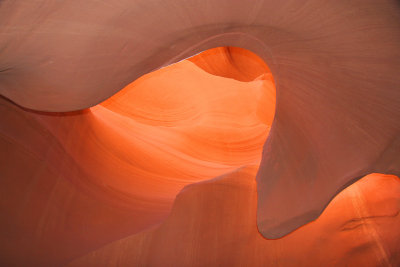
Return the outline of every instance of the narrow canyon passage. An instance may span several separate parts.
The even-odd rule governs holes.
[[[169,213],[176,195],[187,185],[229,173],[248,164],[259,165],[262,147],[267,137],[275,108],[275,89],[272,76],[264,62],[251,52],[238,48],[215,48],[189,59],[151,73],[140,78],[103,103],[83,111],[64,113],[50,113],[25,110],[5,99],[1,99],[2,115],[1,119],[2,161],[3,231],[7,234],[2,241],[4,262],[10,264],[16,262],[23,265],[33,262],[48,265],[64,263],[109,242],[137,233],[163,221]]]
[[[286,236],[276,240],[265,239],[258,231],[256,221],[257,196],[255,179],[260,162],[263,147],[273,120],[275,109],[275,84],[270,70],[260,58],[248,50],[232,47],[220,47],[205,51],[193,57],[143,76],[104,102],[91,108],[76,112],[58,113],[37,112],[24,109],[2,98],[0,131],[1,153],[1,262],[7,266],[173,266],[329,266],[397,266],[400,262],[397,249],[400,245],[400,180],[393,175],[372,174],[355,183],[335,197],[321,217]]]
[[[400,6],[398,0],[259,0],[255,1],[235,0],[153,0],[149,1],[121,0],[98,1],[0,0],[0,266],[315,266],[400,266]]]

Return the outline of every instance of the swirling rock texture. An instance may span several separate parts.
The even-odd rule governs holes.
[[[35,262],[43,265],[61,263],[106,243],[141,231],[163,221],[169,212],[176,195],[186,185],[213,178],[231,172],[244,165],[259,164],[262,146],[266,139],[273,118],[275,99],[275,90],[270,73],[266,73],[265,64],[257,64],[258,57],[248,52],[247,57],[255,59],[254,68],[260,75],[248,83],[209,74],[188,60],[142,77],[102,104],[79,112],[63,113],[50,113],[27,111],[2,98],[2,166],[3,223],[2,232],[6,234],[2,239],[3,258],[7,264],[17,260],[18,266]],[[220,64],[213,67],[230,76],[238,70],[233,66],[217,60]]]
[[[6,266],[248,266],[400,266],[400,183],[396,175],[400,175],[400,75],[400,6],[396,0],[308,1],[287,0],[241,1],[97,1],[5,1],[0,1],[0,91],[1,95],[0,136],[1,213],[0,262]],[[218,47],[166,68],[161,68],[213,47]]]
[[[400,222],[399,209],[400,184],[397,177],[393,176],[373,174],[350,186],[333,200],[318,220],[309,224],[287,236],[277,240],[264,240],[256,228],[256,188],[254,178],[258,167],[250,165],[212,180],[186,187],[177,197],[171,215],[161,226],[121,239],[72,262],[69,266],[228,266],[396,266],[400,264],[398,250],[400,244],[398,227]],[[375,193],[377,189],[382,190],[383,195]]]

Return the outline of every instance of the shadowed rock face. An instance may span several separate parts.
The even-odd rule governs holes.
[[[258,166],[248,165],[226,175],[185,188],[177,197],[170,215],[164,223],[158,227],[111,243],[72,262],[69,266],[140,266],[354,266],[398,266],[400,262],[399,248],[400,202],[400,182],[397,176],[371,174],[347,188],[335,197],[319,219],[278,240],[266,240],[258,233],[256,225],[256,186],[254,179]],[[377,188],[385,194],[376,194]]]
[[[214,178],[236,170],[247,164],[259,165],[263,146],[273,119],[275,103],[275,88],[270,74],[263,63],[254,54],[242,49],[218,48],[196,57],[146,75],[135,81],[103,103],[82,111],[61,113],[35,112],[20,107],[0,97],[0,196],[0,266],[59,266],[111,242],[138,233],[163,222],[169,214],[176,195],[187,185]],[[237,62],[243,56],[247,56],[247,66],[253,66],[250,74],[246,75],[224,59],[228,57]],[[212,67],[207,72],[196,65],[202,62]],[[245,82],[233,79],[237,73]],[[217,71],[219,76],[210,74]]]
[[[311,1],[267,0],[254,2],[225,0],[209,2],[197,1],[114,1],[110,2],[88,1],[5,1],[0,1],[0,93],[23,107],[40,111],[74,111],[91,107],[110,97],[130,82],[151,71],[178,61],[210,48],[227,45],[246,48],[256,53],[266,62],[274,75],[277,91],[275,119],[266,142],[257,176],[257,223],[259,231],[267,238],[278,238],[317,218],[333,197],[347,186],[368,173],[375,172],[400,175],[400,74],[400,5],[396,0]],[[198,60],[197,64],[209,72],[216,72]],[[237,80],[248,81],[255,77],[246,75]],[[91,113],[83,115],[98,121]],[[21,129],[11,134],[17,136]],[[39,145],[33,149],[44,149]]]

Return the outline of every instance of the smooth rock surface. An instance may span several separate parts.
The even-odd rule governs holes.
[[[232,171],[245,164],[259,164],[263,145],[267,137],[273,117],[275,101],[275,88],[267,69],[260,65],[258,69],[265,72],[253,81],[245,82],[226,77],[238,73],[233,65],[225,65],[218,76],[212,75],[189,61],[184,61],[142,77],[100,105],[79,112],[59,113],[34,112],[17,106],[4,98],[0,98],[0,266],[61,266],[74,259],[113,241],[138,233],[163,222],[170,212],[175,197],[186,185],[216,177]],[[255,64],[260,60],[249,52],[248,61]],[[219,62],[223,65],[217,58],[211,57],[208,62]]]
[[[336,196],[319,218],[281,239],[269,240],[264,239],[257,230],[256,221],[256,208],[257,198],[255,178],[257,166],[248,165],[218,178],[187,186],[177,197],[171,214],[163,224],[157,227],[112,243],[72,262],[68,267],[93,266],[398,266],[400,262],[399,248],[400,244],[400,181],[398,177],[388,175],[372,174],[365,177]]]
[[[0,6],[0,93],[21,106],[42,111],[73,111],[91,107],[107,99],[134,80],[151,71],[181,60],[207,49],[226,45],[246,48],[258,54],[270,67],[277,86],[277,105],[275,119],[268,139],[264,147],[263,157],[257,177],[258,204],[257,221],[260,232],[267,238],[278,238],[317,218],[335,195],[351,183],[372,172],[400,175],[400,74],[400,6],[398,0],[341,0],[337,1],[323,0],[266,0],[262,1],[222,0],[207,2],[201,0],[179,1],[129,1],[125,0],[105,1],[64,1],[34,0],[20,1],[2,0]]]

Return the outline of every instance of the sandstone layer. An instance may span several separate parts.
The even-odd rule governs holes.
[[[400,31],[400,7],[397,0],[361,0],[341,1],[319,0],[302,1],[294,0],[268,0],[251,2],[240,0],[218,0],[206,3],[202,0],[178,1],[133,1],[119,0],[102,2],[98,0],[57,2],[42,0],[13,1],[5,0],[0,3],[0,93],[23,107],[41,111],[74,111],[92,107],[107,99],[144,74],[179,61],[202,51],[219,46],[232,46],[246,48],[258,54],[271,68],[277,88],[277,108],[258,174],[258,227],[265,237],[278,238],[317,218],[335,195],[351,183],[372,172],[400,175],[400,109],[399,105]]]

